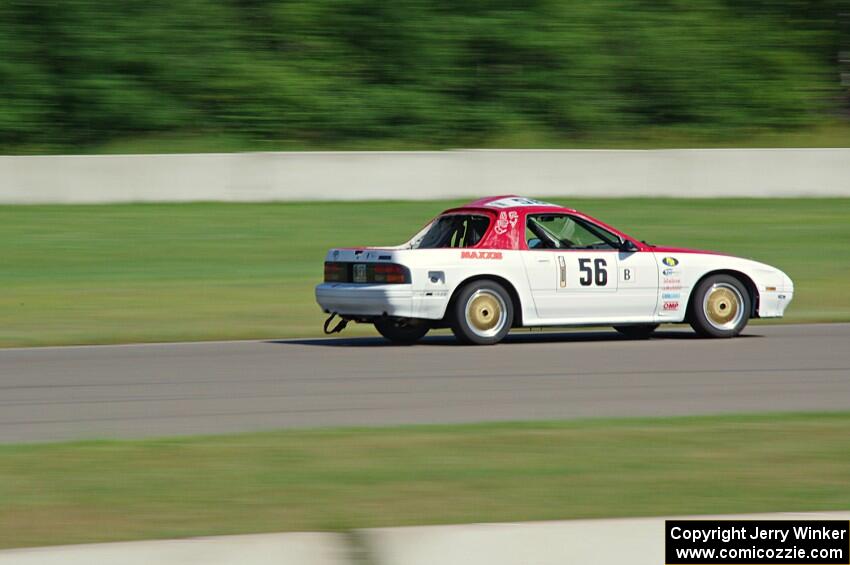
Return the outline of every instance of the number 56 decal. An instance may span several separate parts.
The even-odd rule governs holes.
[[[581,275],[579,282],[581,286],[590,286],[595,284],[595,286],[606,286],[608,282],[607,267],[607,263],[605,259],[578,258],[578,262]],[[591,262],[593,263],[591,267]]]

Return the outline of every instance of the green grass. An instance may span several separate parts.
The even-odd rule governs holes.
[[[321,279],[323,255],[331,246],[396,244],[402,242],[435,214],[456,202],[431,202],[111,205],[93,206],[0,206],[0,346],[9,346],[281,337],[319,334],[323,316],[314,302],[312,287]],[[751,257],[784,269],[796,282],[796,296],[788,311],[787,322],[850,321],[850,199],[725,200],[645,199],[552,199],[580,208],[639,238],[668,245],[700,247]],[[354,334],[372,331],[363,327],[346,330]]]
[[[850,413],[837,414],[736,416],[552,423],[500,424],[279,432],[215,437],[0,446],[0,547],[7,547],[272,531],[325,530],[422,524],[750,512],[838,510],[850,509],[850,449]]]

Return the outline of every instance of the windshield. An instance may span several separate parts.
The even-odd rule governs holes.
[[[485,234],[490,222],[490,218],[484,215],[460,214],[451,214],[438,217],[425,231],[423,235],[413,242],[411,249],[456,248],[472,247],[477,244]]]

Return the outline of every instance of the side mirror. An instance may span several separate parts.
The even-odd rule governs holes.
[[[633,242],[629,240],[624,240],[621,244],[619,249],[623,252],[635,252],[639,250],[637,246]]]

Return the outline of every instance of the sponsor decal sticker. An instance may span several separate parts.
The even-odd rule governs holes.
[[[506,212],[502,211],[499,215],[494,231],[498,234],[501,235],[507,232],[509,228],[512,229],[516,226],[518,219],[518,213],[515,211]]]
[[[678,273],[679,272],[675,269],[671,268],[667,268],[662,271],[663,276],[671,276]]]
[[[461,259],[487,259],[502,260],[502,252],[496,251],[461,251]]]
[[[663,310],[666,311],[675,311],[679,309],[679,302],[677,301],[667,301],[663,302]]]
[[[510,211],[508,214],[508,218],[511,228],[513,228],[516,226],[518,219],[518,213],[515,211]]]
[[[508,226],[509,225],[506,211],[505,213],[503,210],[499,215],[496,225],[494,229],[496,233],[501,235],[507,232]]]
[[[677,259],[673,257],[664,257],[662,260],[663,264],[669,267],[674,267],[678,265],[679,263],[678,259]]]
[[[681,296],[681,294],[677,292],[666,292],[662,293],[662,300],[668,300],[679,299]]]

